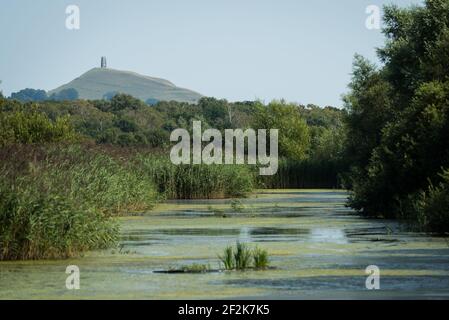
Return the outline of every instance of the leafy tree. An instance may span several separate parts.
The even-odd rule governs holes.
[[[310,137],[309,130],[305,121],[301,115],[298,106],[290,104],[287,104],[283,101],[273,101],[267,106],[259,105],[259,110],[255,118],[254,126],[258,129],[279,129],[279,155],[285,157],[297,160],[303,159],[306,157],[310,144]]]
[[[37,89],[39,90],[27,88],[17,92],[13,92],[11,95],[11,99],[15,99],[23,102],[34,101],[38,102],[39,101],[43,101],[47,99],[47,95],[46,91]]]
[[[2,129],[0,132],[0,146],[17,143],[42,143],[68,141],[75,141],[77,136],[67,117],[58,118],[54,121],[52,121],[43,113],[39,112],[34,108],[30,111],[17,110],[10,113],[0,113],[0,126]]]
[[[385,9],[385,25],[386,45],[378,51],[384,65],[379,71],[360,57],[356,57],[354,75],[350,86],[351,92],[345,99],[348,114],[346,121],[348,134],[346,149],[352,165],[352,170],[349,176],[353,194],[350,204],[366,214],[380,216],[413,218],[417,216],[415,203],[419,194],[433,185],[441,182],[440,169],[449,167],[449,67],[449,57],[447,49],[449,45],[449,0],[426,0],[425,6],[406,9],[390,6]]]
[[[126,109],[130,109],[135,110],[144,105],[142,101],[130,95],[124,94],[117,94],[111,99],[110,104],[111,111],[115,112],[117,111],[121,111]]]
[[[22,102],[37,101],[42,101],[46,99],[46,92],[43,90],[37,90],[29,88],[27,88],[21,90],[17,92],[12,92],[10,98],[18,100]]]

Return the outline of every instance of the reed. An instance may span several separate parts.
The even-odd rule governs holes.
[[[155,183],[159,192],[167,199],[206,199],[236,197],[242,197],[253,190],[255,183],[255,177],[253,171],[245,165],[207,165],[203,164],[195,165],[176,165],[172,164],[169,158],[165,156],[146,155],[138,157],[142,167],[145,171],[147,178]]]
[[[246,270],[251,268],[258,269],[266,269],[269,265],[268,252],[264,250],[257,247],[251,250],[249,246],[243,243],[237,242],[235,247],[229,246],[224,249],[223,254],[218,256],[220,261],[223,265],[226,270]]]
[[[238,270],[244,270],[250,267],[251,259],[251,252],[247,245],[243,243],[237,242],[234,252],[234,260],[235,268]]]
[[[0,152],[0,174],[2,178],[0,184],[0,260],[55,258],[64,258],[78,255],[85,251],[112,246],[116,244],[118,236],[118,226],[110,217],[125,211],[145,210],[152,207],[157,199],[155,188],[151,182],[141,178],[142,174],[132,163],[127,164],[98,151],[88,150],[82,145],[62,145],[30,146],[16,145],[9,148],[3,148]]]
[[[254,268],[259,269],[265,269],[267,268],[269,264],[268,253],[267,251],[256,247],[253,251],[252,253]]]
[[[272,176],[258,176],[257,183],[264,188],[280,189],[297,188],[340,188],[342,183],[340,178],[339,173],[343,171],[343,163],[337,161],[325,160],[319,161],[311,159],[301,160],[293,160],[284,158],[279,160],[279,165],[277,173]]]
[[[225,269],[228,270],[232,270],[235,268],[234,251],[234,250],[232,246],[229,246],[225,248],[223,252],[223,255],[219,255],[219,259],[223,264]]]

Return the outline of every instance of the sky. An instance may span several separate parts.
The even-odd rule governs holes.
[[[348,91],[353,57],[356,52],[377,63],[376,47],[382,47],[384,39],[381,30],[370,30],[365,26],[367,5],[395,4],[402,6],[423,3],[418,0],[307,0],[69,0],[0,0],[0,90],[6,95],[27,87],[50,90],[70,81],[92,68],[100,66],[100,56],[106,56],[109,68],[133,71],[141,74],[167,79],[179,86],[196,91],[204,95],[233,101],[282,99],[303,104],[342,106],[341,95]],[[80,30],[66,29],[67,5],[77,5],[80,10]]]

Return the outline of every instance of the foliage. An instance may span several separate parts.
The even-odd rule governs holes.
[[[253,263],[255,268],[258,269],[265,269],[267,268],[269,264],[268,253],[267,251],[256,247],[253,251],[252,255],[253,257]]]
[[[11,93],[11,99],[16,99],[22,102],[26,102],[33,101],[37,102],[46,100],[48,98],[47,94],[45,90],[26,88],[26,89],[19,90],[21,91]]]
[[[0,260],[34,259],[71,257],[87,250],[104,248],[114,244],[117,240],[117,226],[111,221],[94,208],[81,206],[72,199],[69,199],[55,193],[48,193],[44,190],[48,187],[41,177],[30,176],[18,178],[14,182],[1,180],[0,187]]]
[[[111,155],[109,151],[81,145],[62,145],[13,145],[0,149],[0,170],[2,178],[0,185],[0,244],[2,249],[0,259],[28,259],[68,257],[76,255],[88,250],[114,245],[118,235],[117,226],[107,217],[129,211],[140,211],[150,209],[158,198],[152,182],[141,178],[143,172],[130,161],[121,161],[119,155]]]
[[[260,269],[264,269],[268,268],[269,262],[267,250],[263,250],[257,247],[252,250],[244,243],[237,242],[235,247],[231,246],[227,246],[224,250],[222,255],[218,255],[220,260],[226,270],[245,270],[251,268]]]
[[[31,111],[18,110],[8,113],[0,112],[0,126],[2,129],[0,132],[0,146],[16,143],[34,143],[49,142],[76,141],[77,135],[67,117],[57,117],[55,121],[50,120],[46,114],[38,112],[32,105],[31,107]]]
[[[449,229],[449,170],[445,169],[441,175],[443,181],[437,186],[430,185],[427,191],[420,193],[415,202],[414,208],[418,223],[424,230],[442,234],[447,234]]]
[[[165,156],[149,155],[142,155],[138,158],[139,164],[143,169],[148,179],[155,182],[159,192],[169,199],[203,199],[233,197],[243,197],[253,189],[255,180],[253,172],[246,166],[238,165],[228,165],[224,166],[214,165],[175,165]]]
[[[115,145],[126,147],[151,148],[158,153],[165,152],[171,146],[169,137],[172,130],[180,127],[191,131],[193,120],[201,120],[203,129],[216,128],[224,134],[224,130],[229,128],[280,129],[280,155],[285,154],[292,162],[303,161],[306,168],[309,163],[314,163],[313,167],[321,168],[334,178],[328,180],[337,181],[338,171],[328,172],[329,168],[338,168],[341,163],[343,136],[342,121],[343,111],[330,107],[322,108],[312,105],[304,106],[275,101],[267,106],[258,101],[231,102],[203,97],[197,104],[193,104],[171,101],[159,101],[151,107],[128,95],[113,93],[105,100],[87,101],[83,100],[69,101],[43,101],[32,105],[13,100],[0,100],[2,106],[1,113],[5,116],[20,109],[28,114],[32,110],[43,114],[54,122],[59,118],[67,120],[78,134],[85,139],[104,145]],[[320,170],[316,170],[305,179],[301,180],[305,175],[294,174],[295,182],[291,177],[278,175],[279,180],[289,179],[291,186],[297,185],[308,186],[311,179],[322,179],[317,174],[321,175]],[[317,184],[327,187],[335,186],[334,182],[326,183]],[[293,129],[286,130],[291,124]]]
[[[234,253],[233,255],[234,250],[232,246],[227,246],[224,250],[223,255],[220,255],[218,256],[220,260],[223,264],[225,269],[228,270],[232,270],[235,268]]]
[[[442,219],[440,207],[444,209],[447,194],[440,184],[444,180],[439,173],[441,168],[449,167],[449,74],[447,50],[449,42],[449,0],[427,0],[424,7],[413,7],[406,9],[390,6],[385,8],[385,25],[386,45],[379,50],[379,55],[384,64],[383,68],[377,69],[360,57],[356,57],[353,78],[350,86],[351,91],[345,98],[348,115],[346,119],[347,131],[346,154],[351,166],[346,184],[353,189],[350,205],[368,215],[417,219],[425,230],[432,231],[449,230],[448,225],[444,223],[429,223]],[[420,203],[418,210],[415,205],[405,205],[408,203]],[[420,212],[418,219],[415,212]]]
[[[305,159],[310,146],[310,136],[307,124],[302,117],[298,106],[287,104],[282,101],[273,101],[265,107],[264,106],[260,106],[254,120],[254,129],[279,129],[279,155],[296,160]]]

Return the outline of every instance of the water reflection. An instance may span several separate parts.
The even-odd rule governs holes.
[[[240,233],[238,239],[239,242],[251,242],[251,228],[247,227],[243,227],[240,229]]]
[[[314,228],[310,230],[310,231],[308,240],[312,242],[327,243],[343,244],[347,244],[348,240],[343,230],[335,228]]]

